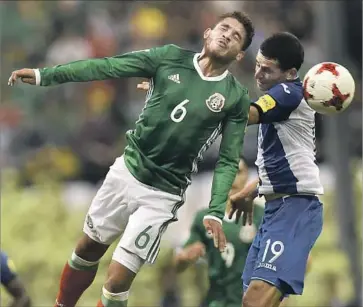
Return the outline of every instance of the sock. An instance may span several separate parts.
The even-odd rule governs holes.
[[[127,304],[129,291],[118,293],[111,293],[103,287],[102,292],[101,301],[100,299],[96,307],[127,307]]]
[[[62,272],[60,283],[59,291],[56,300],[55,307],[74,307],[84,291],[91,285],[96,275],[98,267],[98,261],[94,262],[90,262],[82,259],[73,252],[71,259],[66,263]]]

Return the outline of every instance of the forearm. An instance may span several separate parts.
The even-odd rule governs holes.
[[[258,189],[259,179],[257,178],[246,185],[246,187],[241,191],[245,191],[247,195],[248,195],[253,198],[256,198],[258,195]]]
[[[212,187],[212,196],[211,201],[209,207],[208,215],[211,215],[222,220],[225,214],[226,204],[229,193],[238,170],[238,159],[233,159],[221,156],[217,164],[214,174],[213,182]]]
[[[68,82],[83,82],[101,80],[116,78],[120,76],[119,70],[114,67],[110,58],[103,58],[101,59],[95,59],[83,60],[77,61],[62,65],[58,65],[54,67],[39,69],[39,81],[37,77],[37,85],[47,86],[60,84]]]
[[[191,262],[186,259],[180,255],[176,254],[178,255],[175,255],[173,261],[173,265],[178,274],[184,271],[190,266]]]

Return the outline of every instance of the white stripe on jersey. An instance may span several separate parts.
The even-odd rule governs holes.
[[[281,142],[285,156],[280,158],[285,158],[289,162],[287,166],[297,180],[296,187],[297,193],[319,194],[323,194],[323,188],[320,181],[319,169],[315,162],[315,146],[314,142],[315,136],[315,121],[314,112],[303,99],[297,108],[292,112],[287,120],[282,122],[272,124],[277,132],[276,138]],[[259,142],[258,155],[256,163],[259,169],[259,176],[262,182],[258,192],[261,194],[271,194],[276,192],[273,187],[270,180],[271,176],[275,176],[275,181],[277,177],[279,188],[291,184],[291,182],[284,182],[284,178],[279,179],[278,175],[281,170],[278,165],[268,174],[265,167],[264,154],[262,146],[262,136],[260,127],[259,136]]]
[[[216,129],[215,129],[207,140],[203,145],[199,151],[196,157],[193,162],[192,166],[192,170],[191,173],[197,173],[198,171],[198,164],[203,158],[203,154],[207,151],[209,147],[213,144],[220,134],[222,129],[222,123],[219,123],[219,124]],[[188,186],[191,182],[187,175],[188,184]]]

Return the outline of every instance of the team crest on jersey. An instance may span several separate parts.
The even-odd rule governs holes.
[[[256,226],[254,224],[250,225],[245,224],[247,225],[243,226],[242,226],[240,231],[239,236],[242,242],[247,243],[251,243],[253,240],[257,232]]]
[[[206,104],[209,109],[213,112],[221,112],[221,111],[223,108],[225,103],[225,99],[224,96],[219,93],[215,93],[212,95],[206,100]]]

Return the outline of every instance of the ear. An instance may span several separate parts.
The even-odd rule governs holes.
[[[236,61],[238,62],[242,60],[244,58],[245,54],[245,52],[244,51],[240,51],[237,55],[236,57]]]
[[[204,32],[203,39],[204,37],[204,40],[208,38],[210,34],[211,30],[211,28],[207,28]]]
[[[286,79],[289,80],[294,80],[297,76],[297,70],[296,68],[292,68],[287,71],[286,72]]]

